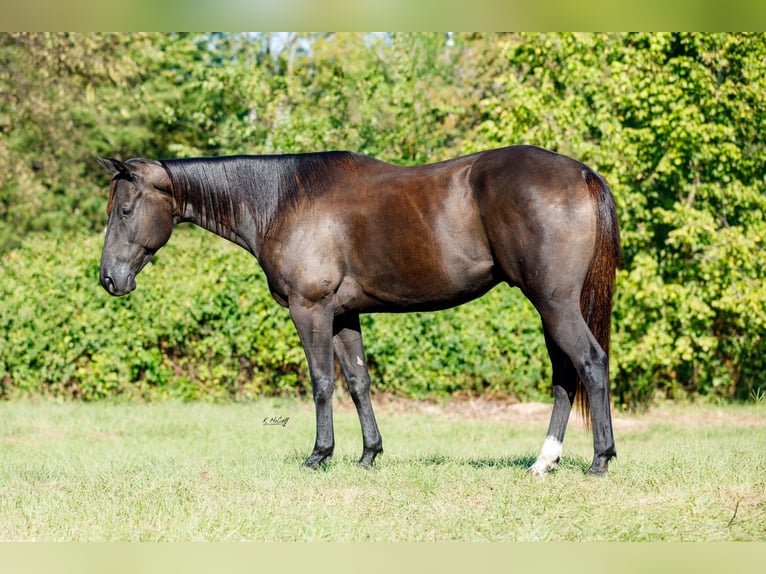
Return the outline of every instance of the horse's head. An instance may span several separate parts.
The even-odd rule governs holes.
[[[170,239],[174,221],[174,212],[170,178],[160,162],[136,159],[123,162],[112,159],[97,159],[113,175],[107,212],[108,222],[100,266],[100,280],[103,287],[113,296],[121,296],[129,293],[135,289],[135,277],[151,259],[154,253]]]

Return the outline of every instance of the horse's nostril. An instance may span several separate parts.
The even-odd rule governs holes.
[[[111,277],[107,276],[106,275],[103,282],[104,286],[109,293],[112,294],[115,292],[115,286],[113,281]]]

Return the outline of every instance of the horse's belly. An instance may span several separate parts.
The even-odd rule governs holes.
[[[495,284],[492,259],[488,252],[485,256],[471,255],[457,250],[447,253],[440,252],[438,257],[427,258],[421,255],[410,259],[406,257],[372,260],[363,272],[347,277],[338,292],[340,307],[353,306],[360,311],[406,311],[442,309],[458,305],[482,295]]]

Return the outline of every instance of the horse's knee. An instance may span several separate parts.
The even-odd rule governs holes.
[[[335,387],[335,381],[330,377],[318,377],[312,381],[314,401],[318,404],[323,404],[331,401]]]
[[[347,381],[349,392],[355,401],[361,398],[367,397],[369,395],[371,386],[369,377],[355,374],[347,376]]]

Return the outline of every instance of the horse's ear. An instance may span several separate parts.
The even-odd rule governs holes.
[[[97,161],[108,171],[114,176],[120,174],[130,176],[131,173],[129,167],[124,163],[116,159],[110,158],[106,158],[96,157]]]

